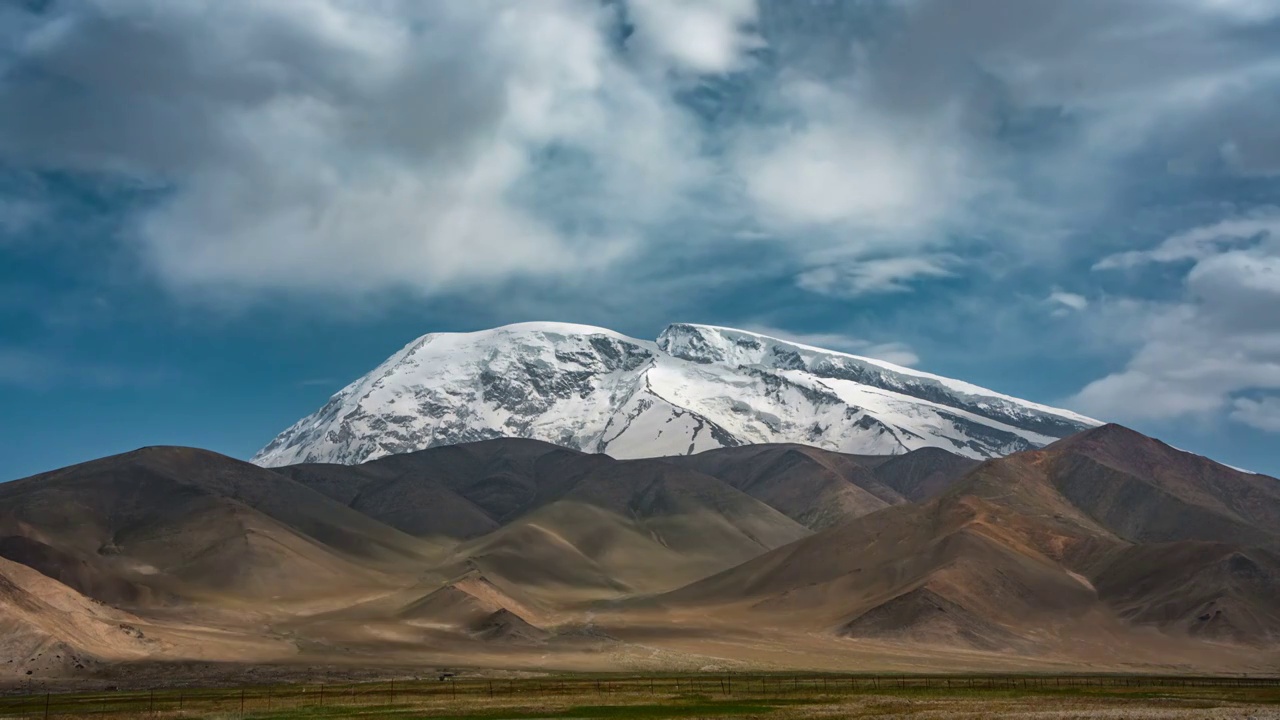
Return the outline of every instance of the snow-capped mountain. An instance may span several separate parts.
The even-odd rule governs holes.
[[[265,467],[304,462],[354,463],[434,446],[505,436],[533,438],[622,458],[687,454],[718,447],[770,442],[797,442],[855,454],[896,454],[924,446],[939,446],[977,459],[1038,447],[1099,423],[1074,413],[1017,399],[976,386],[875,360],[784,341],[745,331],[692,324],[672,324],[652,343],[600,328],[560,323],[523,323],[480,332],[430,334],[417,339],[367,375],[347,386],[316,412],[284,431],[253,458]]]

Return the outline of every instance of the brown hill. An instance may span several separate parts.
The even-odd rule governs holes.
[[[771,527],[781,522],[776,513],[713,476],[651,460],[618,461],[606,456],[585,454],[535,440],[497,439],[437,448],[379,459],[354,468],[330,465],[303,465],[276,469],[283,474],[369,516],[416,536],[441,536],[464,540],[484,535],[552,503],[567,500],[587,503],[638,521],[699,511],[702,505],[715,504],[715,512],[737,517],[729,523],[748,523],[741,531],[760,535],[760,542],[769,548],[797,538],[788,522],[789,533],[776,538]]]
[[[1053,550],[1052,543],[1041,543],[1045,536],[1069,539],[1080,537],[1069,523],[1043,528],[1000,506],[974,496],[958,495],[921,506],[910,505],[890,508],[779,549],[730,570],[667,595],[664,599],[677,605],[734,605],[746,602],[761,613],[787,612],[814,630],[844,627],[846,632],[856,632],[860,626],[848,623],[921,588],[993,627],[1086,611],[1094,595],[1091,587],[1044,550]],[[897,615],[886,608],[871,617]],[[900,630],[910,636],[912,628],[903,626]]]
[[[871,472],[878,481],[912,502],[923,502],[939,495],[979,465],[979,461],[957,455],[941,448],[926,447],[917,449],[904,454],[885,457],[865,457],[859,459]]]
[[[143,659],[215,659],[259,663],[456,665],[573,670],[703,668],[709,659],[762,667],[937,669],[1088,666],[1124,670],[1144,663],[1165,671],[1256,670],[1280,658],[1280,480],[1235,471],[1113,425],[1082,433],[1047,448],[980,463],[928,448],[889,458],[851,456],[792,445],[732,448],[689,457],[622,461],[526,440],[493,440],[390,457],[353,467],[314,464],[268,470],[208,452],[183,448],[150,448],[0,485],[0,664],[74,676],[80,666]]]
[[[765,554],[742,565],[663,596],[671,607],[743,607],[758,615],[789,614],[805,626],[849,635],[989,648],[1029,649],[1032,640],[1068,639],[1072,622],[1104,613],[1135,626],[1154,625],[1166,631],[1236,641],[1267,643],[1279,631],[1276,553],[1244,543],[1271,543],[1267,522],[1280,507],[1276,480],[1240,472],[1186,454],[1122,428],[1105,427],[1070,438],[1046,449],[982,463],[930,502],[884,509]],[[1163,544],[1138,544],[1153,538],[1183,541]],[[1219,538],[1217,543],[1187,542],[1207,536]]]
[[[416,537],[435,537],[443,539],[465,539],[482,535],[499,527],[499,523],[479,507],[432,478],[419,475],[380,474],[370,467],[310,464],[273,469],[292,479],[330,497],[354,510]]]
[[[459,539],[450,563],[475,563],[490,576],[546,594],[553,592],[576,599],[669,589],[733,565],[808,534],[808,530],[775,509],[713,476],[660,460],[618,461],[605,456],[584,454],[533,440],[501,439],[444,447],[381,459],[355,468],[354,490],[339,483],[341,466],[305,465],[279,471],[381,521],[415,535]]]
[[[1260,645],[1280,642],[1280,556],[1273,551],[1212,542],[1184,541],[1174,543],[1134,546],[1125,549],[1110,561],[1094,580],[1099,596],[1128,620],[1203,637]]]
[[[409,622],[447,627],[468,632],[480,632],[492,628],[495,618],[503,618],[507,614],[536,630],[529,622],[538,620],[541,614],[525,601],[516,598],[492,582],[477,570],[471,570],[461,577],[407,604],[396,613],[396,617]]]
[[[550,633],[529,623],[519,616],[507,609],[502,609],[493,613],[474,625],[472,629],[476,636],[484,640],[528,644],[535,644],[550,638]]]
[[[1239,471],[1193,454],[1187,453],[1118,425],[1108,425],[1064,439],[1035,454],[1047,478],[1074,505],[1124,539],[1142,543],[1196,540],[1268,544],[1280,541],[1280,480]]]
[[[277,473],[212,453],[189,448],[149,448],[0,485],[0,553],[106,602],[143,605],[169,598],[217,596],[253,597],[322,595],[355,582],[374,584],[387,581],[382,572],[409,562],[424,562],[436,548],[375,521]]]
[[[609,508],[607,500],[585,491],[586,499],[566,498],[539,509],[487,535],[464,544],[455,551],[456,560],[474,562],[487,575],[524,588],[550,601],[555,597],[576,601],[668,590],[733,565],[808,534],[807,530],[780,514],[747,498],[712,498],[723,505],[717,506],[687,487],[628,487],[624,479],[602,493],[627,492],[618,508]],[[735,499],[743,507],[733,508]]]
[[[765,503],[811,529],[821,529],[906,501],[903,496],[880,481],[854,457],[806,446],[789,445],[760,445],[712,450],[695,455],[665,458],[665,462],[713,476]]]
[[[21,679],[32,677],[42,680],[52,674],[83,673],[104,662],[144,658],[153,648],[153,643],[134,627],[136,618],[93,601],[23,565],[0,558],[0,678]]]
[[[481,441],[386,457],[358,466],[311,464],[273,469],[385,524],[416,536],[468,539],[488,533],[522,514],[557,498],[577,476],[602,462],[616,462],[603,456],[592,456],[538,441],[512,438]]]
[[[842,636],[862,638],[902,639],[929,645],[964,646],[987,650],[1005,650],[1018,644],[1018,637],[995,622],[974,613],[925,586],[921,586],[900,595],[863,613],[840,628]]]

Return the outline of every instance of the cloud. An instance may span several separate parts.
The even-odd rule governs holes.
[[[828,254],[834,247],[857,259],[945,252],[993,258],[972,268],[976,272],[1045,267],[1078,253],[1128,216],[1135,175],[1150,176],[1148,154],[1160,156],[1160,168],[1178,159],[1221,175],[1243,176],[1261,171],[1224,157],[1224,148],[1243,147],[1236,155],[1252,163],[1280,144],[1269,88],[1280,88],[1280,62],[1260,43],[1246,39],[1241,23],[1267,21],[1260,13],[1237,4],[1086,0],[1065,6],[1050,0],[980,0],[959,6],[938,0],[877,3],[799,3],[763,2],[760,28],[780,66],[769,78],[775,90],[762,96],[760,118],[734,135],[729,160],[762,227],[788,240],[801,256]],[[1166,180],[1148,177],[1140,185],[1148,194]],[[840,273],[834,267],[817,274],[824,279]],[[801,26],[808,33],[802,41],[791,34]],[[823,291],[830,283],[803,283]]]
[[[1193,228],[1173,235],[1152,249],[1129,251],[1105,257],[1093,266],[1093,270],[1108,270],[1132,268],[1146,264],[1204,260],[1227,248],[1250,244],[1261,239],[1280,238],[1280,208],[1269,206],[1255,209],[1248,217],[1227,219],[1210,225]]]
[[[1081,311],[1085,309],[1089,306],[1089,302],[1087,298],[1081,295],[1056,289],[1045,299],[1049,304],[1055,306],[1055,315],[1061,312],[1076,311]]]
[[[1231,419],[1266,432],[1280,433],[1280,396],[1268,396],[1258,400],[1247,398],[1237,398],[1233,403],[1233,408],[1230,414]]]
[[[814,268],[801,273],[797,278],[797,283],[801,288],[822,294],[848,298],[874,294],[911,292],[911,283],[921,279],[954,277],[955,273],[951,268],[959,263],[955,257],[943,255],[932,256],[898,257],[846,262]]]
[[[1193,263],[1183,278],[1184,295],[1179,301],[1149,312],[1138,332],[1139,347],[1123,369],[1088,384],[1072,401],[1075,406],[1099,416],[1117,419],[1175,419],[1185,417],[1215,417],[1232,407],[1229,418],[1261,428],[1269,427],[1264,413],[1271,407],[1243,396],[1280,389],[1280,273],[1280,247],[1265,220],[1254,217],[1230,219],[1181,232],[1125,263],[1171,262],[1190,259]]]
[[[1208,10],[1225,14],[1241,21],[1254,22],[1266,21],[1280,16],[1280,7],[1270,0],[1184,0],[1194,7],[1198,6]]]
[[[933,230],[975,190],[964,174],[965,159],[955,138],[945,137],[945,128],[931,127],[929,121],[904,120],[880,113],[855,90],[836,90],[835,86],[807,79],[785,78],[774,102],[792,112],[796,119],[777,125],[765,125],[743,133],[733,150],[733,162],[765,225],[780,231],[835,227],[844,237],[836,242],[843,247],[909,239],[919,243],[921,233]]]
[[[0,167],[120,189],[124,228],[108,237],[177,298],[257,300],[300,296],[319,312],[340,312],[354,297],[437,298],[551,315],[583,311],[631,319],[655,309],[756,292],[759,277],[786,277],[816,298],[900,298],[931,282],[972,295],[972,317],[988,317],[1015,296],[1027,316],[1069,312],[1082,323],[1116,304],[1048,287],[1080,288],[1082,257],[1106,268],[1175,276],[1176,287],[1132,293],[1179,298],[1132,320],[1137,346],[1190,351],[1171,317],[1206,328],[1206,351],[1237,371],[1253,371],[1266,354],[1254,348],[1265,313],[1245,312],[1266,297],[1277,211],[1260,208],[1279,169],[1277,25],[1271,3],[1242,0],[1019,0],[836,2],[785,0],[486,0],[439,2],[89,0],[0,6]],[[1113,383],[1179,388],[1174,366],[1139,350]],[[1180,407],[1224,407],[1244,385],[1204,380]],[[1173,235],[1173,223],[1218,202],[1232,203],[1231,218]]]
[[[617,8],[585,0],[451,3],[252,2],[241,0],[213,3],[125,0],[109,3],[55,4],[27,18],[15,49],[17,68],[0,88],[0,158],[40,169],[101,173],[149,188],[160,197],[132,219],[131,242],[149,266],[174,289],[277,290],[346,294],[402,287],[436,294],[523,276],[560,276],[603,268],[634,251],[646,226],[679,206],[708,170],[699,159],[699,133],[664,79],[620,55],[612,37],[619,23]],[[708,4],[702,15],[746,21],[743,8]],[[727,67],[739,50],[722,47],[717,60]],[[680,10],[670,9],[651,23],[673,22]]]
[[[757,18],[756,0],[631,0],[628,6],[628,15],[635,28],[631,43],[669,63],[676,69],[701,74],[722,74],[744,69],[750,52],[763,46],[763,40],[751,29]]]
[[[898,342],[887,342],[879,343],[848,335],[837,333],[812,333],[794,332],[766,325],[751,324],[742,329],[778,339],[825,349],[845,352],[874,358],[898,365],[909,367],[917,365],[921,359],[907,344]]]
[[[1087,309],[1090,305],[1089,301],[1085,296],[1055,288],[1044,301],[1051,309],[1049,314],[1056,318],[1064,318],[1081,312]]]
[[[915,258],[959,250],[1033,265],[1076,228],[1103,221],[1125,184],[1124,163],[1158,143],[1173,159],[1210,160],[1242,175],[1268,172],[1259,152],[1278,145],[1270,98],[1280,71],[1270,44],[1243,32],[1242,23],[1270,23],[1266,5],[1242,0],[1155,2],[1012,0],[810,3],[787,0],[584,0],[352,3],[345,0],[184,2],[100,1],[5,6],[0,35],[13,50],[0,61],[0,160],[15,167],[76,174],[144,191],[125,233],[129,246],[175,292],[354,294],[406,289],[422,294],[470,293],[518,279],[601,275],[751,231],[773,238],[805,266],[903,259],[916,281],[949,276]],[[835,266],[800,283],[826,293],[833,275],[861,275]],[[877,291],[900,291],[907,285],[890,280]]]

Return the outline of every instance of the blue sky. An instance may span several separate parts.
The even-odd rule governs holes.
[[[31,0],[0,5],[0,478],[12,478],[147,444],[190,444],[244,457],[418,334],[542,319],[589,323],[648,338],[675,320],[753,328],[900,362],[1122,423],[1231,464],[1280,475],[1280,4],[1267,0],[848,0],[540,0],[536,2]]]

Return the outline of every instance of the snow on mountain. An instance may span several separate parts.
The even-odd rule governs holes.
[[[332,397],[321,409],[284,431],[252,459],[265,467],[305,462],[353,463],[429,447],[504,436],[533,438],[622,458],[687,454],[719,447],[768,442],[796,442],[857,454],[896,454],[924,446],[936,446],[979,459],[1037,447],[1099,423],[1090,418],[1003,395],[980,387],[875,360],[784,341],[741,330],[690,324],[671,324],[655,342],[634,339],[606,329],[561,323],[522,323],[474,333],[440,333],[423,336]]]

